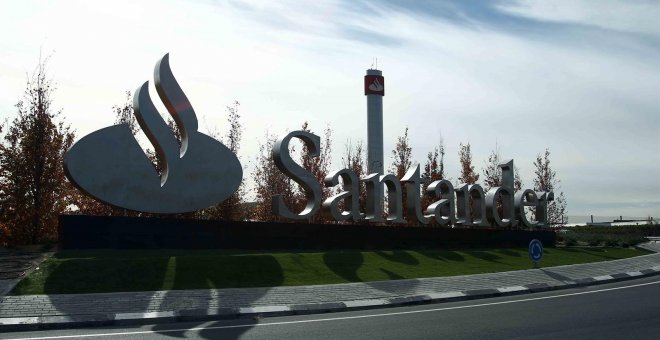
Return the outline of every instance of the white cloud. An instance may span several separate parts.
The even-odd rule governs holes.
[[[519,0],[513,2],[500,5],[499,8],[509,13],[539,20],[564,23],[571,23],[597,27],[617,31],[646,34],[660,37],[660,25],[657,24],[660,17],[660,8],[657,2],[644,0],[621,1],[611,0],[551,0],[543,1]]]
[[[447,146],[446,166],[450,177],[458,177],[458,143],[471,141],[476,165],[480,168],[497,141],[505,158],[514,158],[528,187],[531,183],[534,156],[549,147],[572,213],[611,211],[611,215],[627,214],[611,206],[622,200],[654,202],[660,183],[648,179],[660,169],[660,148],[657,86],[660,82],[660,64],[652,54],[565,41],[547,32],[548,40],[513,30],[499,30],[474,18],[469,26],[430,16],[371,6],[368,11],[344,2],[247,2],[234,6],[223,3],[170,1],[89,3],[75,2],[42,3],[25,1],[0,4],[0,31],[14,33],[0,39],[0,116],[9,117],[25,83],[25,73],[33,69],[41,46],[45,52],[55,50],[50,64],[51,74],[58,84],[55,100],[80,136],[113,123],[112,106],[122,103],[124,90],[133,90],[144,81],[152,81],[154,62],[168,51],[173,71],[198,113],[201,124],[226,129],[224,107],[236,99],[241,102],[240,112],[246,129],[242,150],[244,166],[253,160],[266,129],[277,135],[298,128],[305,119],[319,135],[328,122],[334,130],[334,167],[338,167],[346,140],[366,139],[366,101],[362,93],[362,76],[376,55],[385,76],[385,160],[405,125],[409,125],[414,155],[420,163],[442,136]],[[605,4],[591,15],[571,3],[542,11],[537,3],[508,5],[503,11],[529,19],[594,26],[652,35],[658,30],[644,20],[660,6],[645,9],[638,21],[634,18],[641,5]],[[617,36],[613,46],[632,46],[646,52],[660,49],[654,41],[625,36]],[[617,198],[607,195],[612,176],[624,177]],[[613,35],[606,32],[589,32],[589,38],[608,43]],[[660,215],[660,206],[650,206],[648,214]],[[569,27],[580,38],[583,26]],[[632,190],[645,184],[651,191]]]

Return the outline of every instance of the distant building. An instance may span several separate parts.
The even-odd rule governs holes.
[[[621,218],[617,219],[610,222],[593,222],[593,217],[591,222],[587,222],[586,225],[589,226],[601,226],[605,227],[612,226],[618,226],[641,225],[650,225],[655,223],[651,218],[644,220],[634,220],[630,219],[626,220]]]

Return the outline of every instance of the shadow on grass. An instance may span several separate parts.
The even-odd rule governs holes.
[[[420,262],[406,251],[396,250],[391,251],[375,251],[376,254],[391,262],[396,262],[401,263],[407,265],[418,265]]]
[[[393,272],[383,268],[380,268],[381,271],[387,275],[390,280],[394,280],[405,279],[405,277]]]
[[[514,257],[521,257],[521,253],[520,252],[508,249],[499,249],[495,251],[503,255]]]
[[[172,289],[210,289],[231,288],[264,287],[280,286],[284,281],[283,270],[277,260],[272,255],[226,255],[213,257],[203,256],[177,256],[176,261],[176,273]]]
[[[135,259],[128,261],[124,259],[100,258],[69,258],[63,261],[53,263],[51,268],[47,268],[50,272],[44,284],[44,294],[68,294],[95,293],[119,291],[135,291],[158,290],[162,287],[165,273],[167,269],[167,258]]]
[[[282,285],[284,278],[282,268],[276,259],[270,255],[196,255],[192,255],[183,255],[174,257],[160,256],[136,257],[129,258],[120,256],[116,258],[105,257],[101,258],[73,258],[66,255],[59,257],[60,261],[54,264],[44,284],[45,294],[94,293],[121,291],[147,291],[169,289],[202,289],[244,287],[266,287]]]
[[[333,272],[349,282],[360,282],[364,281],[357,275],[357,272],[364,262],[364,258],[361,252],[357,251],[333,251],[331,252],[327,252],[323,254],[323,260],[325,265]]]
[[[431,259],[438,260],[446,262],[450,261],[457,262],[462,262],[466,259],[459,253],[454,251],[446,250],[435,251],[435,250],[421,250],[415,250],[420,254]]]
[[[602,248],[590,248],[586,249],[578,248],[563,248],[562,250],[566,252],[573,253],[587,254],[604,259],[612,260],[616,259],[620,259],[620,257],[608,255],[604,255],[607,253],[607,250]]]
[[[502,263],[499,260],[503,258],[489,251],[473,250],[466,250],[465,253],[472,256],[486,261],[498,263]]]
[[[589,248],[588,251],[583,248],[584,247],[576,248],[566,247],[562,249],[567,252],[571,252],[578,253],[576,252],[583,253],[599,253],[606,252],[606,250],[601,248]]]

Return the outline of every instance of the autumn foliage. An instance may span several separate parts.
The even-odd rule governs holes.
[[[17,116],[8,126],[0,147],[0,199],[2,203],[0,215],[0,241],[8,245],[31,244],[55,240],[57,235],[57,216],[66,211],[70,205],[69,194],[73,190],[65,179],[62,163],[65,152],[72,144],[74,136],[69,127],[57,121],[61,112],[55,110],[52,106],[53,83],[47,78],[45,62],[41,62],[28,82],[22,99],[16,104]]]
[[[556,171],[551,168],[550,161],[550,153],[549,149],[546,149],[543,154],[538,154],[536,160],[534,161],[535,175],[533,182],[535,191],[554,191],[555,196],[553,201],[549,202],[548,207],[548,224],[552,226],[559,226],[567,223],[567,216],[566,199],[562,191],[560,191],[560,181],[556,175]]]
[[[343,168],[352,170],[356,175],[358,179],[366,176],[368,171],[366,164],[364,145],[362,141],[358,141],[354,146],[349,142],[345,147],[345,152],[342,158],[342,164]],[[362,182],[359,183],[359,203],[360,211],[362,212],[366,211],[366,199],[367,201],[366,185]],[[349,219],[349,223],[354,223],[351,220]],[[346,208],[343,205],[342,208]]]
[[[286,205],[291,211],[298,212],[302,211],[306,203],[306,198],[302,190],[297,184],[278,169],[271,154],[273,145],[276,141],[275,137],[266,134],[266,141],[260,146],[253,175],[256,198],[256,206],[254,210],[253,219],[261,221],[280,221],[280,218],[272,213],[272,200],[274,195],[281,195]],[[307,148],[304,144],[290,144],[290,152],[293,158],[298,158],[298,162],[303,168],[312,173],[322,188],[322,201],[331,195],[331,189],[324,186],[323,180],[329,172],[331,161],[330,153],[332,142],[332,131],[329,127],[324,130],[324,137],[321,142],[319,157],[310,157]],[[317,223],[330,221],[322,214],[317,214],[306,222]],[[305,121],[301,127],[302,131],[313,132]]]

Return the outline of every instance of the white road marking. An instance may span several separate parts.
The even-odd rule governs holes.
[[[529,290],[528,288],[521,286],[508,286],[510,287],[505,287],[497,288],[498,291],[502,293],[515,292],[521,291],[525,291]]]
[[[73,335],[52,336],[25,338],[16,338],[7,340],[29,340],[52,339],[87,338],[116,336],[123,335],[165,333],[208,330],[258,327],[308,323],[346,320],[410,314],[445,311],[508,304],[551,299],[574,296],[606,292],[633,288],[651,285],[660,284],[660,280],[655,282],[643,283],[620,287],[601,289],[592,291],[571,293],[542,297],[531,298],[507,301],[484,303],[472,305],[448,307],[409,311],[385,313],[366,315],[304,320],[275,322],[267,323],[236,325],[186,328],[180,329],[173,329],[153,331],[138,331]]]
[[[593,278],[597,281],[599,281],[609,280],[613,279],[613,277],[609,275],[604,275],[595,277]]]

